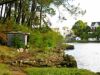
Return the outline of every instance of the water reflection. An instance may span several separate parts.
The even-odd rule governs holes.
[[[70,55],[74,56],[77,62],[78,68],[81,68],[90,70],[96,72],[100,72],[100,43],[69,43],[72,44],[76,47],[75,48],[74,50],[65,51],[65,53]]]

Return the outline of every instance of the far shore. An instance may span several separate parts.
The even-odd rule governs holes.
[[[78,41],[68,41],[65,43],[100,43],[100,39],[99,41],[89,41],[85,40],[82,40]]]

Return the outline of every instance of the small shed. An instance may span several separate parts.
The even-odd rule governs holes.
[[[13,46],[13,42],[12,41],[15,36],[19,37],[21,41],[22,41],[25,46],[28,44],[29,34],[31,33],[26,33],[18,31],[19,32],[8,32],[7,35],[7,45],[9,46]]]

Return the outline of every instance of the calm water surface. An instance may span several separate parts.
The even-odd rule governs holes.
[[[77,62],[78,68],[81,68],[90,70],[96,72],[100,72],[100,43],[69,43],[75,46],[75,49],[74,50],[66,51],[64,52],[67,54],[74,56]]]

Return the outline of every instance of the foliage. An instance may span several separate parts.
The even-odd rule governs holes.
[[[14,21],[12,20],[8,21],[3,27],[3,24],[1,24],[1,27],[3,30],[1,30],[1,34],[2,32],[3,31],[8,31],[6,32],[10,31],[10,29],[6,30],[6,28],[11,28],[11,32],[12,31],[18,31],[30,33],[29,37],[28,41],[29,39],[29,42],[30,46],[43,49],[53,48],[57,46],[57,45],[61,45],[63,41],[63,38],[59,33],[52,31],[46,24],[45,27],[39,28],[31,28],[26,25],[27,24],[21,25],[19,25],[11,21]],[[24,47],[24,45],[22,41],[21,35],[17,35],[19,36],[15,36],[12,40],[13,44],[13,46],[16,48]],[[12,25],[10,26],[12,27],[10,27],[9,23],[10,25],[10,21]],[[9,27],[6,27],[7,26]]]
[[[40,28],[34,28],[32,29],[28,27],[25,25],[22,25],[18,26],[14,26],[17,28],[15,30],[19,31],[26,32],[30,33],[29,38],[29,45],[36,48],[43,48],[41,49],[53,48],[57,46],[58,45],[62,44],[63,40],[63,37],[58,33],[53,31],[48,27],[43,27],[39,29]]]
[[[89,26],[85,23],[82,21],[80,20],[76,22],[72,28],[73,31],[75,35],[79,37],[83,40],[87,40],[89,38],[89,34],[88,34],[91,30]]]
[[[43,47],[41,46],[42,44],[42,37],[39,31],[35,32],[34,33],[30,35],[30,41],[29,39],[30,43],[30,44],[35,45],[37,47]]]
[[[100,26],[96,27],[93,29],[90,28],[87,24],[80,20],[76,22],[72,28],[73,31],[75,35],[79,37],[83,40],[85,41],[89,39],[87,38],[96,38],[96,40],[100,40],[99,37],[100,39]]]
[[[59,43],[61,44],[63,38],[62,37],[62,36],[55,32],[50,30],[51,31],[45,32],[44,33],[40,31],[33,31],[31,35],[30,36],[30,40],[29,40],[31,45],[33,45],[35,47],[42,48],[46,49],[44,48],[52,48],[56,47]]]
[[[24,48],[24,42],[22,40],[21,35],[17,35],[13,37],[12,40],[13,46],[16,48]]]
[[[76,6],[71,5],[69,1],[73,2],[71,1],[73,0],[0,0],[1,11],[0,14],[0,19],[3,23],[7,21],[9,19],[13,18],[15,23],[20,24],[28,24],[26,25],[31,27],[34,23],[35,24],[36,21],[34,20],[39,20],[37,21],[38,23],[36,24],[41,24],[41,20],[44,20],[44,18],[42,14],[44,14],[48,13],[52,15],[55,15],[56,13],[55,9],[51,7],[51,4],[55,5],[57,8],[61,5],[66,9],[64,10],[68,9],[66,10],[72,14],[76,14],[77,12],[77,16],[79,14],[83,14],[83,12],[81,12],[82,10],[80,12],[79,8],[75,7]],[[40,14],[38,17],[37,14],[35,13],[40,12]],[[4,17],[3,15],[4,12]]]
[[[5,30],[3,31],[9,32],[13,30],[14,22],[14,20],[12,19],[7,19],[4,25],[5,25]]]
[[[20,25],[16,24],[12,27],[14,27],[13,30],[16,31],[27,32],[31,32],[32,30],[24,24],[25,25]]]
[[[13,19],[12,17],[12,19],[8,19],[4,22],[6,23],[2,23],[2,20],[0,23],[0,32],[9,32],[15,30],[15,28],[14,28],[16,24]]]
[[[99,37],[100,39],[100,26],[96,28],[94,33],[96,38],[98,39],[96,40],[100,40]]]
[[[69,68],[29,68],[25,69],[25,70],[27,74],[28,75],[96,75],[96,74],[90,71],[81,69]]]

